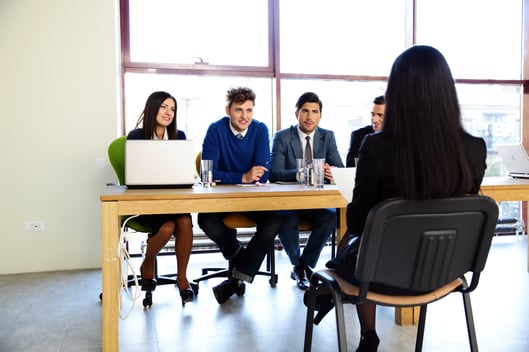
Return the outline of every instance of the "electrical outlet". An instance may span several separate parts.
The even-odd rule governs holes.
[[[26,221],[25,223],[25,227],[26,231],[31,232],[41,232],[45,230],[45,223],[42,221]]]

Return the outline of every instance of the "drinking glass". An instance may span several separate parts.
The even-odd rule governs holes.
[[[312,162],[313,167],[313,171],[314,187],[317,189],[323,189],[325,176],[325,167],[324,169],[325,163],[325,159],[313,159]]]
[[[202,159],[201,162],[201,182],[204,187],[209,187],[212,185],[213,179],[213,160]]]
[[[296,159],[296,168],[297,170],[296,175],[296,179],[299,184],[305,184],[306,182],[306,171],[305,167],[306,167],[304,159],[300,158],[302,159]]]

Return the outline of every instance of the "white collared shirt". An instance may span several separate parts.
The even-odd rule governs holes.
[[[239,134],[243,137],[240,139],[244,138],[247,133],[248,130],[246,128],[244,131],[240,132],[235,129],[232,125],[230,121],[229,125],[230,129],[235,136],[239,135]]]
[[[168,135],[166,127],[164,130],[164,134],[162,140],[168,140]],[[159,139],[156,134],[156,132],[154,132],[153,135],[153,140],[159,140]]]

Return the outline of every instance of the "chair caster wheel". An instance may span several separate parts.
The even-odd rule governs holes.
[[[244,295],[245,291],[245,283],[241,283],[237,289],[236,294],[236,295],[240,297],[240,296]]]
[[[149,290],[147,293],[146,291],[145,297],[143,301],[143,305],[145,308],[153,306],[152,305],[152,294]]]
[[[276,274],[277,275],[273,275],[269,280],[270,286],[272,287],[276,287],[276,285],[278,281],[278,275]]]

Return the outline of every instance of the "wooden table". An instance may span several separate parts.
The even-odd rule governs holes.
[[[119,351],[119,313],[118,298],[121,293],[119,265],[120,259],[119,250],[120,216],[124,215],[147,214],[213,212],[225,211],[230,212],[260,210],[312,209],[319,208],[339,208],[340,220],[337,238],[341,238],[345,230],[346,208],[346,201],[334,185],[325,185],[324,190],[317,190],[300,185],[285,185],[267,184],[263,186],[253,186],[223,185],[210,188],[195,187],[187,189],[167,189],[135,190],[119,187],[107,189],[100,197],[102,214],[102,289],[104,299],[102,303],[102,337],[103,351]]]
[[[529,201],[529,179],[514,178],[508,177],[485,177],[481,185],[481,194],[489,196],[498,202],[507,201]],[[400,325],[414,325],[418,323],[418,317],[419,311],[418,307],[410,307],[406,308],[395,309],[395,322]],[[527,269],[529,272],[529,240],[528,243],[528,250]],[[529,219],[529,211],[528,212],[528,217],[525,219]]]
[[[529,179],[514,178],[508,177],[488,177],[483,180],[481,187],[481,193],[489,196],[498,202],[507,201],[529,201]],[[527,269],[529,273],[529,240],[528,243],[528,248]],[[529,209],[526,215],[526,219],[529,219]]]

